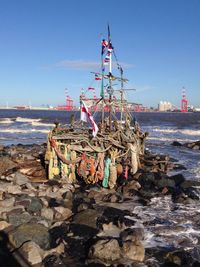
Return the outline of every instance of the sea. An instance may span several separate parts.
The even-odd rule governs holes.
[[[186,249],[193,248],[200,245],[199,216],[200,204],[183,204],[173,203],[170,196],[166,196],[153,198],[148,206],[136,205],[133,202],[121,204],[121,208],[129,208],[137,217],[137,225],[141,227],[145,224],[145,239],[144,241],[146,249],[166,248],[173,247],[177,249],[181,248]],[[192,150],[185,147],[173,146],[171,142],[176,141],[182,143],[200,140],[200,113],[182,113],[168,112],[164,113],[154,112],[142,112],[132,114],[144,132],[150,132],[146,142],[146,149],[152,153],[168,155],[172,159],[185,166],[186,170],[179,170],[178,173],[182,173],[187,180],[200,180],[200,151]],[[41,144],[47,141],[47,134],[54,126],[57,121],[62,125],[68,125],[73,112],[50,110],[12,110],[6,109],[0,111],[0,144],[6,145],[19,144]],[[74,112],[75,119],[79,119],[79,112]],[[168,174],[175,175],[175,171]],[[152,262],[157,260],[151,257]]]

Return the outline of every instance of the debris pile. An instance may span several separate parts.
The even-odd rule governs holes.
[[[131,127],[128,119],[123,126],[118,120],[113,123],[112,129],[110,129],[108,124],[104,123],[104,128],[99,123],[99,128],[100,130],[95,138],[92,137],[90,129],[84,128],[73,128],[63,129],[56,126],[48,136],[48,143],[45,158],[46,163],[48,166],[48,175],[49,179],[59,178],[66,179],[70,183],[75,183],[77,179],[81,179],[85,181],[86,184],[91,184],[100,183],[103,187],[112,189],[116,184],[117,180],[121,175],[127,180],[129,175],[133,175],[141,168],[144,161],[145,140],[148,134],[142,132],[138,125]],[[153,162],[154,165],[158,163]]]

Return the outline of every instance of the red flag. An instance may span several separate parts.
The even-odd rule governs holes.
[[[95,74],[95,80],[101,80],[101,77],[99,76],[97,75],[99,74]]]

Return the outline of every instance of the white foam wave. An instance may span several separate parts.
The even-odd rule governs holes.
[[[0,124],[10,124],[15,122],[11,119],[9,118],[8,118],[4,118],[0,120]]]
[[[200,178],[200,161],[197,166],[194,170],[194,172],[197,178]]]
[[[183,138],[185,139],[177,138],[171,137],[173,138],[167,137],[148,137],[147,141],[148,140],[149,140],[164,141],[162,142],[166,141],[173,142],[175,140],[179,142],[191,142],[191,139],[187,139]]]
[[[3,133],[11,133],[11,134],[17,133],[21,134],[19,133],[40,133],[38,132],[43,133],[47,133],[50,131],[47,129],[0,129],[0,132]]]
[[[18,122],[29,122],[27,123],[38,122],[42,120],[40,119],[26,118],[18,117],[17,117],[15,121]]]
[[[38,126],[49,127],[55,127],[55,124],[49,123],[44,123],[37,121],[33,121],[30,123],[34,126]]]
[[[157,128],[153,129],[153,132],[170,133],[176,133],[188,135],[195,135],[199,136],[198,135],[200,136],[200,130],[183,129],[173,129],[169,128],[171,129],[168,128],[164,129],[160,128]]]

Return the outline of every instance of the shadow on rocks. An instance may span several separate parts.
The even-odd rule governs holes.
[[[8,236],[4,231],[0,231],[0,266],[3,267],[31,267],[31,266],[19,251],[13,247],[9,241]]]

